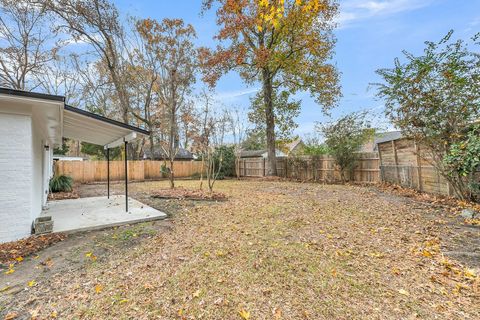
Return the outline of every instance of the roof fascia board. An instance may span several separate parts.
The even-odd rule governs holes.
[[[2,94],[21,97],[39,99],[46,100],[50,100],[58,102],[65,102],[65,98],[64,96],[45,94],[41,93],[31,92],[19,90],[0,87],[0,94]]]

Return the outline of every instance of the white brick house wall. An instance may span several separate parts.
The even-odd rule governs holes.
[[[48,178],[47,174],[43,171],[46,166],[45,151],[44,146],[47,145],[38,124],[33,119],[32,124],[32,151],[32,173],[33,173],[31,186],[32,192],[32,202],[30,219],[33,221],[39,216],[45,203],[44,202],[45,192],[49,191],[44,189],[47,184],[48,186]]]
[[[0,215],[0,242],[10,241],[25,237],[31,234],[32,212],[32,203],[28,200],[32,198],[32,185],[33,173],[32,166],[33,162],[32,153],[32,117],[28,115],[7,114],[3,113],[0,116]]]

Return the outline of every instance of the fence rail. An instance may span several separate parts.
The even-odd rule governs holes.
[[[57,161],[55,164],[55,173],[71,176],[75,182],[83,183],[92,182],[107,181],[107,161]],[[128,176],[129,180],[136,181],[153,180],[163,178],[161,168],[164,163],[163,161],[138,160],[134,161],[128,161]],[[202,168],[201,162],[195,161],[174,161],[173,170],[176,177],[188,177],[200,173]],[[124,179],[124,161],[110,161],[110,179],[113,181]],[[166,167],[169,167],[168,162]]]

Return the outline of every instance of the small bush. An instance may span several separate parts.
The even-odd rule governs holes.
[[[160,173],[162,178],[165,178],[170,176],[170,172],[171,172],[169,167],[168,167],[164,164],[162,164],[160,169]]]
[[[60,176],[55,176],[50,180],[49,187],[51,192],[71,192],[73,189],[73,180],[71,177],[63,175],[58,175]]]

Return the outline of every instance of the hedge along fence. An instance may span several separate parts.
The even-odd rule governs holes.
[[[75,182],[83,183],[107,181],[107,161],[57,161],[55,164],[55,172],[58,176],[62,174],[72,177]],[[134,161],[128,161],[128,177],[130,181],[138,181],[153,180],[163,178],[161,171],[162,164],[163,166],[165,161],[136,160]],[[202,163],[199,161],[174,161],[173,168],[175,177],[189,177],[200,173],[202,169]],[[124,161],[110,161],[110,177],[111,181],[124,180]],[[169,167],[168,161],[166,166]]]
[[[341,182],[340,172],[335,164],[334,158],[330,156],[302,156],[298,157],[277,157],[277,170],[278,176],[286,178],[307,181],[334,182]],[[380,182],[380,160],[377,153],[360,153],[357,163],[352,175],[352,181],[366,183],[371,183]],[[268,171],[268,160],[261,158],[243,158],[238,162],[240,176],[251,177],[264,177]]]

